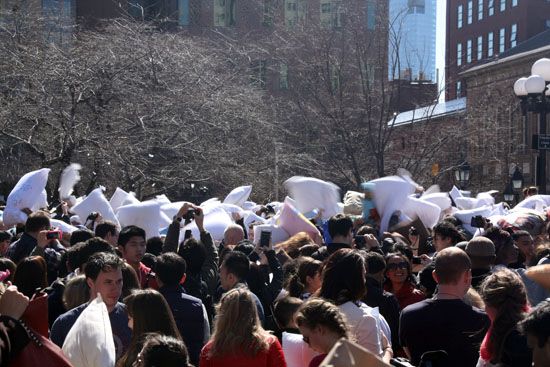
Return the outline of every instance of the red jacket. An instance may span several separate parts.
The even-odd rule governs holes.
[[[239,350],[235,351],[235,354],[226,356],[219,358],[218,357],[210,358],[208,355],[212,345],[212,341],[209,341],[203,348],[201,352],[199,367],[216,367],[221,366],[230,367],[234,366],[243,367],[286,367],[286,363],[281,345],[277,339],[274,337],[268,350],[260,352],[254,357],[244,356]]]
[[[407,281],[397,292],[393,292],[391,288],[391,283],[387,283],[385,287],[384,287],[386,291],[394,293],[398,301],[401,309],[402,310],[409,305],[422,301],[426,298],[423,292],[415,288],[411,283]]]

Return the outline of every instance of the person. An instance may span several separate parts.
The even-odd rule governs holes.
[[[187,266],[185,260],[175,253],[166,253],[157,257],[156,273],[159,286],[159,292],[163,295],[172,311],[178,329],[188,349],[191,362],[197,366],[201,349],[208,340],[210,336],[210,328],[209,321],[206,309],[201,300],[195,297],[188,295],[181,284],[185,284],[186,278],[186,270]]]
[[[311,255],[311,257],[322,262],[339,249],[344,248],[351,248],[353,239],[353,222],[351,218],[343,214],[336,214],[329,219],[327,224],[328,226],[328,231],[332,241],[319,249]]]
[[[148,333],[145,338],[143,347],[137,356],[135,367],[155,367],[159,366],[166,367],[193,367],[189,362],[188,354],[185,344],[179,339],[169,336],[156,333]]]
[[[240,225],[236,224],[232,224],[227,227],[224,232],[223,244],[224,248],[232,249],[240,242],[245,239],[244,230]]]
[[[541,367],[550,366],[550,298],[538,304],[536,308],[532,309],[523,320],[519,322],[518,328],[527,338],[527,343],[533,352],[532,357],[534,367]]]
[[[136,360],[139,352],[142,348],[147,334],[153,332],[173,337],[177,339],[181,340],[180,334],[176,326],[174,318],[170,309],[165,299],[157,290],[150,289],[136,291],[124,299],[125,304],[128,312],[128,326],[132,331],[132,337],[130,345],[127,351],[117,363],[117,367],[131,367]]]
[[[275,248],[278,251],[283,251],[291,258],[296,258],[300,256],[300,249],[304,246],[314,244],[314,242],[309,235],[305,232],[299,232],[292,236],[288,239],[276,245]]]
[[[25,223],[25,228],[24,232],[19,239],[11,244],[8,249],[6,255],[10,259],[17,264],[24,258],[29,256],[35,247],[38,246],[39,239],[44,247],[48,241],[46,237],[46,231],[50,229],[50,221],[48,216],[43,212],[39,211],[30,214]]]
[[[0,271],[9,271],[9,275],[8,276],[4,281],[6,282],[11,281],[13,282],[13,276],[15,272],[16,268],[16,267],[15,263],[8,258],[3,257],[5,258],[0,257]]]
[[[0,365],[7,365],[8,361],[22,351],[31,340],[31,338],[26,329],[20,321],[21,318],[29,304],[29,298],[17,290],[17,287],[12,285],[6,288],[0,298]]]
[[[491,273],[496,257],[496,253],[494,244],[490,239],[483,236],[477,236],[470,240],[466,246],[465,251],[468,255],[472,264],[472,286],[477,290],[485,278]]]
[[[274,309],[274,317],[278,327],[277,331],[275,333],[282,345],[282,334],[286,332],[287,333],[300,333],[296,326],[294,317],[300,307],[302,306],[303,302],[300,298],[287,296],[275,302]]]
[[[164,243],[161,237],[159,236],[149,238],[146,242],[146,255],[149,254],[155,256],[159,256],[162,252],[162,248]]]
[[[74,277],[68,281],[64,289],[63,296],[63,304],[66,310],[70,310],[88,302],[90,298],[90,291],[87,284],[85,275],[80,275],[75,277]]]
[[[403,254],[399,252],[397,252],[386,255],[386,267],[385,274],[386,280],[384,285],[384,289],[389,292],[394,294],[398,301],[401,309],[403,309],[409,305],[424,300],[425,296],[422,291],[416,288],[416,281],[412,273],[412,268],[408,258]]]
[[[121,301],[135,291],[141,289],[137,273],[132,266],[125,262],[124,262],[121,269],[123,278],[123,285],[121,295]]]
[[[490,239],[493,243],[495,247],[495,253],[494,270],[501,268],[507,268],[511,264],[517,263],[519,252],[512,239],[510,233],[497,227],[491,227],[484,232],[484,236]]]
[[[145,266],[141,261],[145,253],[146,245],[146,235],[144,229],[131,225],[121,229],[118,238],[118,247],[125,261],[133,267],[136,272],[141,288],[144,289],[150,287],[155,289],[159,289],[154,274],[151,269]]]
[[[90,290],[89,299],[94,300],[99,292],[108,310],[115,346],[117,358],[120,358],[126,350],[130,342],[131,336],[131,331],[128,325],[128,316],[124,304],[118,302],[122,291],[122,273],[121,269],[123,262],[119,257],[111,253],[98,253],[90,257],[86,264],[84,270],[86,281]],[[87,303],[66,312],[59,316],[54,322],[51,328],[50,339],[59,346],[62,347],[66,336],[71,328],[88,304]]]
[[[340,249],[331,255],[326,261],[323,273],[323,280],[319,293],[319,297],[329,300],[337,305],[341,312],[345,315],[348,322],[351,327],[351,331],[358,344],[388,362],[392,355],[391,342],[391,332],[387,323],[381,315],[361,301],[366,293],[366,271],[363,257],[357,251],[350,249]]]
[[[349,339],[350,333],[344,314],[340,311],[338,307],[325,300],[317,298],[312,298],[303,304],[299,310],[295,318],[295,322],[303,337],[304,342],[308,344],[312,349],[322,354],[313,358],[309,363],[309,367],[316,367],[320,365],[336,342],[342,338]]]
[[[528,302],[525,288],[520,277],[512,271],[507,269],[502,269],[485,278],[480,287],[480,294],[485,304],[485,310],[491,321],[491,325],[481,345],[479,367],[496,365],[501,366],[528,367],[532,366],[532,352],[527,344],[527,338],[518,331],[518,324],[523,318],[524,313],[528,311]]]
[[[289,296],[301,298],[303,300],[307,299],[317,291],[321,286],[321,268],[322,264],[321,262],[310,257],[300,257],[297,272],[291,277],[288,283],[287,288]]]
[[[279,341],[262,327],[258,316],[256,304],[252,297],[252,293],[245,288],[239,287],[226,292],[217,307],[217,315],[213,333],[210,340],[201,351],[199,367],[211,367],[224,365],[228,366],[251,367],[286,367],[284,355]]]
[[[530,233],[524,230],[514,232],[512,236],[515,245],[519,251],[518,261],[515,263],[510,265],[511,268],[526,268],[533,265],[537,265],[532,263],[535,256],[535,246],[534,241]]]
[[[433,240],[433,244],[437,253],[445,248],[453,246],[460,242],[466,240],[463,236],[453,224],[449,221],[444,220],[438,223],[433,229],[434,235]]]
[[[47,279],[46,262],[41,256],[31,256],[23,259],[17,266],[15,271],[13,284],[18,287],[19,291],[31,299],[36,291],[44,289],[48,286]]]
[[[11,243],[12,235],[7,231],[0,231],[0,257],[2,257],[6,256],[6,254]]]
[[[118,247],[118,242],[119,230],[118,226],[112,221],[104,220],[97,224],[94,231],[95,235],[96,236],[103,239],[107,242],[114,248]]]
[[[448,356],[445,366],[454,367],[475,366],[479,356],[479,346],[483,337],[489,326],[489,320],[486,313],[463,302],[464,297],[471,285],[471,261],[465,252],[455,247],[451,247],[441,250],[435,259],[433,276],[439,287],[438,292],[434,298],[425,300],[408,306],[402,311],[400,319],[400,341],[413,365],[418,365],[424,353],[439,350],[445,351]]]

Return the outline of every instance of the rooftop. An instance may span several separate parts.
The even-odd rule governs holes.
[[[413,110],[403,112],[397,115],[396,118],[389,121],[387,125],[399,126],[427,120],[434,119],[459,113],[466,111],[466,97],[457,99],[435,104],[425,107],[418,108]]]

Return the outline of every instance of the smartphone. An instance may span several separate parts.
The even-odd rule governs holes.
[[[422,260],[421,257],[417,256],[413,256],[412,260],[412,264],[422,264]]]
[[[194,219],[195,213],[195,209],[191,208],[189,209],[188,209],[186,214],[183,218],[184,220],[189,221]]]
[[[471,224],[470,222],[471,227],[478,228],[484,228],[485,226],[485,219],[481,216],[475,216],[471,218]]]
[[[184,234],[184,240],[186,240],[192,237],[192,230],[186,230]]]
[[[265,248],[270,248],[271,237],[272,233],[269,231],[261,231],[261,234],[259,243],[260,247]]]
[[[366,241],[364,236],[362,235],[358,236],[354,236],[355,243],[357,248],[362,248],[366,245]]]
[[[51,230],[47,232],[46,237],[48,240],[61,239],[62,234],[60,230],[56,229],[55,230]]]

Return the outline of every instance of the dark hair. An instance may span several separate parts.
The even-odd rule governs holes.
[[[517,230],[519,231],[515,231],[512,235],[512,239],[515,241],[516,241],[520,238],[526,236],[531,236],[531,235],[528,231],[524,230]]]
[[[7,240],[11,240],[12,236],[9,232],[5,231],[0,231],[0,242]]]
[[[107,235],[108,234],[115,235],[117,231],[118,227],[117,226],[114,222],[106,220],[101,222],[96,225],[95,230],[95,235],[99,237],[104,239]]]
[[[144,338],[144,344],[140,354],[142,362],[142,367],[155,367],[159,366],[168,367],[190,367],[189,362],[189,358],[187,349],[185,345],[182,341],[170,336],[153,333],[148,333]]]
[[[371,234],[377,236],[378,236],[378,232],[376,229],[369,225],[363,225],[356,231],[356,235],[362,235]]]
[[[146,252],[152,254],[156,256],[160,255],[162,253],[163,241],[160,237],[157,236],[149,238],[146,242]]]
[[[410,262],[407,256],[404,254],[400,252],[393,252],[395,253],[390,253],[386,255],[385,259],[386,265],[386,269],[384,273],[386,279],[384,283],[384,284],[390,286],[388,287],[392,288],[392,284],[390,280],[387,276],[388,270],[389,260],[394,257],[398,257],[402,259],[407,265],[407,269],[408,275],[405,281],[410,283],[414,285],[416,285],[416,281],[412,272],[412,267]],[[388,291],[392,292],[392,290]]]
[[[340,338],[349,338],[349,332],[345,317],[337,306],[326,300],[318,298],[312,298],[303,304],[296,315],[296,324],[299,326],[304,326],[314,330],[318,326],[322,326],[339,335]]]
[[[453,245],[457,244],[457,243],[465,240],[464,236],[459,232],[455,225],[448,221],[445,220],[440,222],[433,228],[434,236],[437,234],[444,238],[451,238]]]
[[[0,271],[4,271],[9,270],[11,274],[3,281],[5,282],[9,281],[13,281],[14,274],[16,270],[16,265],[13,261],[8,258],[0,258]]]
[[[396,242],[392,247],[390,252],[395,253],[399,253],[405,256],[408,260],[410,262],[414,256],[414,254],[411,248],[407,245],[401,242]],[[386,259],[387,261],[387,256]]]
[[[321,271],[322,263],[319,261],[309,257],[303,257],[298,259],[298,267],[296,272],[290,279],[288,285],[288,292],[291,297],[300,297],[304,292],[307,285],[307,277],[313,277]]]
[[[338,305],[351,301],[357,301],[362,299],[366,293],[365,276],[365,263],[363,258],[358,252],[351,249],[340,249],[331,255],[326,261],[323,273],[323,280],[320,292],[320,297],[328,299],[334,302]]]
[[[301,299],[296,297],[286,296],[275,303],[273,311],[274,317],[280,329],[287,328],[292,321],[296,313],[303,303]]]
[[[30,298],[32,297],[37,289],[42,289],[48,287],[47,278],[47,274],[46,263],[43,257],[39,256],[24,257],[18,265],[17,265],[13,279],[14,279],[13,284],[17,286],[18,290],[25,295]]]
[[[98,237],[94,237],[89,239],[81,245],[78,245],[77,254],[78,252],[76,268],[81,268],[88,260],[91,256],[97,253],[110,253],[114,254],[114,249],[109,243],[102,239]]]
[[[41,211],[37,211],[30,214],[27,219],[25,225],[25,232],[29,233],[30,232],[37,232],[46,229],[50,228],[50,219],[47,214]]]
[[[329,234],[332,238],[339,235],[343,236],[347,236],[353,227],[353,222],[349,216],[342,214],[336,214],[329,219],[328,224],[328,228]]]
[[[168,252],[161,255],[156,258],[156,266],[155,271],[156,275],[161,282],[166,285],[171,286],[178,285],[186,272],[187,267],[186,262],[182,257],[177,254],[172,252]]]
[[[91,256],[85,265],[84,270],[86,277],[91,279],[95,281],[100,273],[101,272],[108,272],[116,270],[121,270],[123,264],[123,260],[117,256],[111,253],[101,252]]]
[[[428,298],[432,296],[437,288],[437,284],[433,277],[433,271],[436,269],[433,261],[418,273],[419,285],[425,289],[422,289]]]
[[[178,249],[178,253],[186,262],[188,267],[187,272],[191,275],[195,275],[200,274],[203,265],[206,260],[207,254],[206,249],[203,243],[193,238],[190,238],[183,243]]]
[[[243,253],[247,256],[249,256],[253,252],[255,247],[253,243],[246,239],[241,241],[234,247],[233,251],[239,251]]]
[[[543,348],[546,343],[547,343],[550,336],[550,300],[544,300],[537,305],[519,324],[520,331],[525,335],[531,335],[537,338],[539,348]]]
[[[384,256],[376,252],[370,251],[365,253],[365,257],[367,273],[370,274],[375,274],[380,272],[381,271],[385,270],[386,266],[386,262],[385,261]]]
[[[132,237],[140,237],[144,239],[145,240],[146,239],[146,235],[145,231],[141,228],[133,225],[123,227],[119,234],[118,241],[118,245],[124,247],[127,243]]]
[[[136,272],[131,265],[130,266],[127,262],[123,262],[121,268],[123,285],[122,286],[121,296],[121,300],[128,296],[133,292],[137,290],[141,289],[140,283]]]
[[[94,233],[88,229],[79,229],[71,233],[70,239],[69,243],[71,247],[80,242],[84,242],[94,237]]]
[[[222,264],[225,268],[227,272],[232,274],[236,276],[240,280],[245,280],[247,277],[250,270],[250,262],[248,258],[244,253],[237,251],[230,251],[225,257]]]
[[[150,253],[145,253],[142,259],[141,258],[141,263],[142,263],[149,268],[154,272],[155,271],[156,261],[156,257],[154,254]]]
[[[504,255],[505,257],[505,250],[511,246],[513,246],[513,241],[511,236],[509,232],[503,230],[497,227],[491,227],[484,233],[484,237],[489,238],[494,243],[495,247],[495,251],[496,257],[494,263],[497,264],[503,264],[507,266],[509,264],[504,264],[505,262]]]
[[[454,247],[448,247],[439,252],[435,258],[435,272],[439,280],[439,284],[456,284],[464,272],[471,269],[471,261],[468,255],[464,251]]]
[[[317,251],[320,247],[319,245],[315,244],[310,244],[302,246],[299,250],[299,256],[310,256]]]

